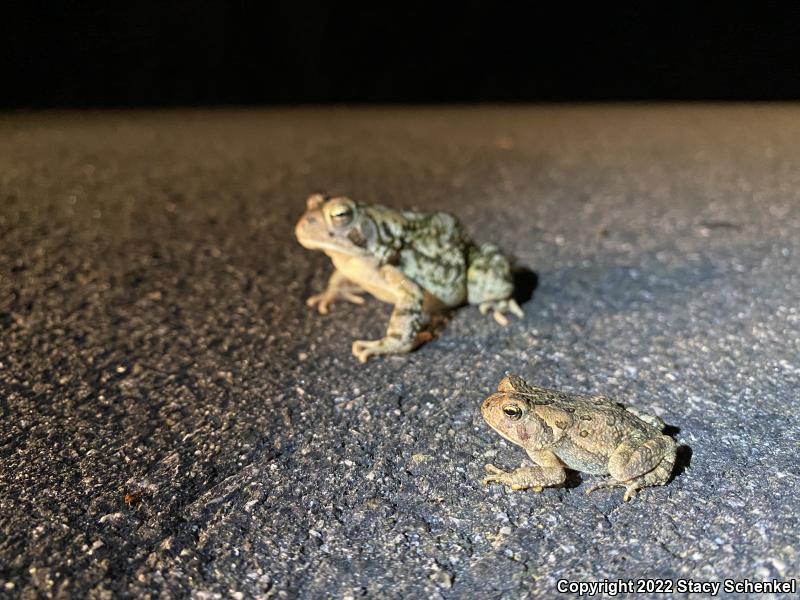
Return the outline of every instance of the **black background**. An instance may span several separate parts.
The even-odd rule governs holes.
[[[345,8],[341,2],[317,3],[219,2],[199,0],[155,3],[28,2],[5,8],[0,29],[0,65],[4,82],[0,105],[7,108],[309,103],[650,100],[783,100],[800,98],[800,11],[790,5],[766,8],[764,3],[596,3],[594,8],[576,2],[555,8],[534,2],[394,3],[375,2],[360,8]]]

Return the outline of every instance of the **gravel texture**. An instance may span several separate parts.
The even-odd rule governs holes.
[[[19,597],[373,598],[552,597],[558,581],[653,577],[719,581],[726,578],[787,579],[800,575],[800,402],[800,106],[697,106],[592,106],[123,112],[0,116],[0,595]],[[349,352],[352,340],[381,336],[391,308],[372,299],[362,306],[339,305],[325,318],[307,309],[304,299],[325,285],[330,261],[297,245],[292,230],[309,192],[320,189],[348,194],[360,201],[455,212],[478,241],[495,241],[539,277],[524,319],[502,329],[472,306],[458,310],[439,336],[413,354],[357,363]],[[623,505],[621,489],[584,495],[593,475],[536,495],[480,485],[485,462],[514,468],[525,456],[483,424],[477,407],[508,370],[543,386],[607,394],[663,417],[686,450],[676,479]]]

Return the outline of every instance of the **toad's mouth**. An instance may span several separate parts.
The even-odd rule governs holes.
[[[342,254],[355,255],[368,255],[369,253],[364,250],[353,245],[344,245],[315,238],[304,236],[298,232],[296,235],[298,242],[304,247],[308,249],[326,251]]]
[[[502,437],[513,444],[520,445],[519,439],[512,437],[504,431],[487,420],[485,421],[490,427],[493,430]]]

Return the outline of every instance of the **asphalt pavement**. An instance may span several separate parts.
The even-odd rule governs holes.
[[[10,114],[0,115],[0,596],[27,598],[193,597],[198,598],[550,598],[566,582],[659,578],[677,581],[786,580],[800,575],[800,105],[586,106],[313,109]],[[437,336],[418,351],[359,364],[349,351],[352,340],[381,337],[391,308],[373,299],[361,306],[338,305],[324,318],[305,306],[305,298],[323,288],[330,271],[329,260],[298,245],[292,231],[310,191],[347,194],[361,202],[455,213],[476,241],[497,243],[537,280],[524,305],[525,317],[503,328],[471,306],[454,311]],[[611,396],[663,418],[684,450],[674,479],[623,504],[621,489],[583,493],[598,477],[578,475],[565,487],[536,494],[480,485],[486,462],[511,469],[526,459],[523,450],[504,441],[481,420],[478,407],[507,371],[542,386]]]

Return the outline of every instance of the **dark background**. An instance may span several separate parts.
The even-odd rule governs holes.
[[[766,9],[763,3],[651,3],[639,6],[604,3],[601,9],[574,3],[561,8],[543,7],[521,9],[522,3],[468,2],[450,5],[373,3],[371,7],[344,10],[342,3],[287,2],[278,4],[197,0],[156,3],[113,3],[33,2],[5,8],[0,31],[0,70],[4,81],[0,107],[71,107],[303,103],[646,100],[779,100],[800,98],[799,10],[791,7]]]

